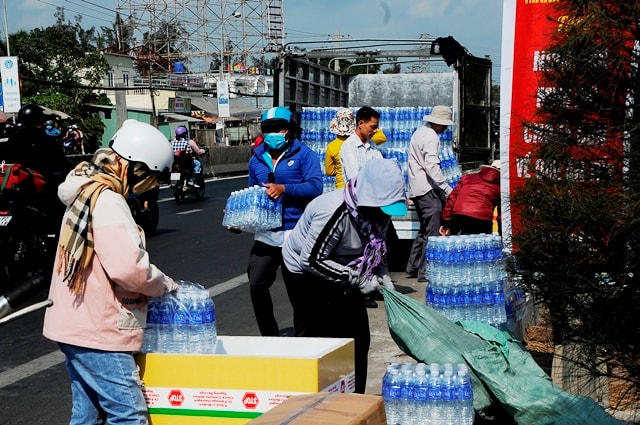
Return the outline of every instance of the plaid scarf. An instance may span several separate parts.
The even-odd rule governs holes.
[[[94,254],[94,248],[92,230],[92,215],[97,201],[101,192],[105,190],[111,190],[126,197],[129,191],[127,173],[129,162],[121,158],[110,149],[101,149],[95,152],[91,163],[83,162],[77,165],[73,171],[74,175],[88,177],[91,181],[85,184],[77,196],[67,210],[66,216],[59,241],[59,252],[58,273],[62,273],[63,279],[73,294],[80,294],[84,292],[84,286],[86,282],[83,276],[90,264]]]
[[[387,251],[385,239],[386,230],[388,222],[381,223],[373,222],[360,214],[357,208],[357,198],[356,194],[357,176],[352,178],[348,181],[343,193],[345,203],[350,214],[358,226],[359,233],[368,240],[363,251],[363,255],[351,261],[347,266],[352,267],[357,266],[358,275],[363,276],[368,279],[372,278],[376,267],[381,263]]]

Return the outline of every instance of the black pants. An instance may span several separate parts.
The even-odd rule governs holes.
[[[439,230],[441,222],[442,202],[433,189],[425,194],[411,199],[415,206],[420,225],[417,235],[413,243],[405,271],[410,274],[417,274],[417,278],[424,278],[426,274],[426,248],[429,236],[439,236]]]
[[[480,234],[484,233],[491,234],[493,230],[493,222],[489,220],[484,220],[462,215],[453,215],[450,222],[450,234],[453,235],[476,234]]]
[[[347,285],[330,282],[308,273],[292,273],[291,285],[302,289],[298,292],[305,295],[297,300],[300,314],[300,326],[295,330],[300,333],[296,336],[308,337],[353,338],[355,345],[355,393],[365,393],[368,367],[368,354],[371,340],[368,316],[363,296],[358,289]]]
[[[269,288],[275,283],[277,268],[281,269],[288,296],[293,308],[294,322],[294,327],[299,327],[299,314],[296,308],[296,300],[299,296],[296,292],[298,288],[291,285],[291,274],[284,265],[280,248],[256,241],[251,249],[247,271],[249,280],[251,301],[260,333],[264,336],[280,336],[280,330],[273,311],[273,303]]]

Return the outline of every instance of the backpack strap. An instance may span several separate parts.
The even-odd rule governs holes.
[[[2,170],[4,174],[2,182],[0,185],[0,192],[4,192],[5,189],[10,179],[10,175],[14,166],[14,164],[4,164],[3,162]]]

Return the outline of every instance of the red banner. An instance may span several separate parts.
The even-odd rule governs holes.
[[[535,122],[534,114],[537,108],[537,92],[550,89],[541,85],[541,75],[546,49],[550,44],[552,36],[567,19],[558,8],[560,0],[505,0],[503,15],[503,44],[501,86],[501,124],[503,128],[501,139],[502,179],[503,193],[503,234],[509,238],[512,233],[517,233],[519,228],[517,213],[509,204],[509,194],[514,193],[528,176],[526,172],[526,168],[536,141],[532,134],[527,134],[522,124],[524,122]]]

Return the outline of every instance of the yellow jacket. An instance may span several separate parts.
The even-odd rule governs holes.
[[[342,166],[340,160],[340,149],[346,137],[339,136],[327,145],[325,160],[325,172],[327,176],[336,176],[336,181],[335,185],[337,189],[344,187],[344,182],[342,178]]]

